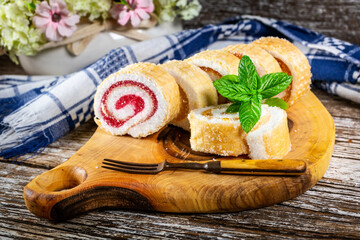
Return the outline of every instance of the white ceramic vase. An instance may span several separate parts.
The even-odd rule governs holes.
[[[19,61],[24,70],[30,75],[63,75],[75,72],[85,67],[99,59],[111,50],[119,47],[135,43],[136,41],[115,33],[109,32],[101,32],[90,42],[86,48],[80,55],[76,56],[73,55],[67,51],[65,46],[58,47],[44,50],[33,56],[19,55]],[[138,30],[142,33],[147,35],[151,38],[153,38],[181,31],[182,27],[180,21],[175,21],[171,23],[164,22],[152,28],[144,30]]]

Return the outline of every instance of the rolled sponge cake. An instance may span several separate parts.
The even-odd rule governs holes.
[[[210,78],[214,81],[220,78],[225,75],[234,74],[238,74],[238,65],[240,60],[232,54],[225,51],[219,50],[208,50],[196,54],[193,56],[185,60],[187,62],[195,65],[199,67],[207,73],[209,74]]]
[[[134,137],[145,137],[156,132],[166,125],[178,115],[180,108],[180,97],[179,88],[174,78],[162,68],[151,63],[136,63],[128,66],[113,74],[106,78],[98,88],[95,95],[94,104],[95,118],[98,125],[108,132],[114,135],[123,135],[128,134]]]
[[[281,72],[282,71],[279,64],[274,57],[265,50],[259,47],[247,44],[239,44],[235,45],[231,45],[224,48],[222,50],[226,51],[234,55],[240,59],[245,55],[249,56],[253,63],[260,77],[266,74],[271,73]]]
[[[187,117],[188,114],[191,110],[217,104],[218,99],[217,92],[210,78],[206,73],[196,66],[186,62],[174,60],[161,65],[160,66],[166,70],[169,74],[173,76],[177,83],[179,87],[180,93],[180,110],[178,116],[172,120],[171,124],[182,128],[188,131],[190,130],[190,126]]]
[[[208,50],[196,54],[193,56],[185,60],[188,63],[196,65],[208,74],[212,81],[214,81],[221,78],[222,76],[232,74],[238,74],[238,67],[240,59],[232,54],[226,51],[220,50]],[[218,98],[218,103],[225,103],[229,101],[220,95]]]
[[[290,106],[294,104],[303,94],[310,90],[311,75],[310,66],[308,60],[304,54],[297,47],[287,40],[275,37],[263,37],[254,41],[250,45],[259,47],[264,49],[276,59],[281,67],[282,71],[293,77],[293,81],[289,87],[277,96],[287,101]]]
[[[262,111],[261,118],[252,130],[248,134],[241,128],[237,113],[227,113],[225,112],[229,104],[208,107],[191,111],[188,117],[190,122],[191,134],[190,142],[192,150],[208,153],[216,154],[224,156],[237,156],[243,154],[248,154],[251,159],[274,159],[283,157],[291,150],[291,145],[287,121],[287,116],[285,111],[279,108],[266,105],[262,105]]]

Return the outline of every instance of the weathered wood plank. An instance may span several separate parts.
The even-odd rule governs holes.
[[[322,103],[333,117],[337,117],[342,118],[342,117],[356,119],[360,119],[360,104],[358,104],[349,100],[342,99],[342,98],[331,95],[321,90],[314,88],[312,88],[312,92],[320,99]]]
[[[360,44],[360,31],[359,27],[360,17],[360,2],[356,0],[333,0],[325,1],[309,0],[305,1],[289,0],[274,1],[272,0],[255,0],[251,1],[237,0],[227,0],[223,1],[211,0],[199,0],[203,8],[198,17],[190,21],[184,21],[184,28],[194,28],[203,26],[209,24],[215,24],[233,16],[244,15],[256,15],[264,17],[268,17],[287,21],[294,24],[305,27],[311,30],[330,36],[357,44]]]
[[[17,65],[11,61],[9,57],[7,55],[3,55],[1,56],[0,57],[0,74],[26,74],[24,70],[22,69],[20,65]]]
[[[22,197],[22,188],[33,177],[41,173],[43,169],[32,168],[20,165],[0,163],[0,178],[3,187],[0,196],[0,235],[8,237],[22,237],[43,239],[47,238],[68,239],[85,239],[89,238],[98,239],[109,237],[130,238],[147,238],[152,237],[172,239],[176,238],[197,239],[201,236],[209,238],[254,238],[281,239],[304,238],[359,239],[360,225],[356,224],[360,221],[360,189],[342,184],[335,184],[329,178],[325,178],[304,194],[294,199],[271,207],[255,210],[236,213],[214,214],[173,214],[116,210],[101,210],[89,213],[68,221],[59,223],[37,218],[26,209]],[[340,181],[344,181],[342,173],[332,176]],[[355,180],[359,184],[359,178]]]

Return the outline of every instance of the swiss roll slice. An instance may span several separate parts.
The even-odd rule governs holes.
[[[293,105],[300,97],[310,89],[311,75],[310,66],[308,60],[304,54],[297,47],[287,40],[275,37],[263,37],[252,42],[251,45],[261,47],[274,57],[278,62],[283,72],[284,72],[293,77],[292,82],[288,88],[276,96],[288,102],[289,105]]]
[[[283,157],[291,150],[291,145],[287,120],[287,116],[285,111],[279,108],[266,105],[262,105],[262,111],[260,119],[251,131],[247,133],[242,129],[238,117],[238,113],[225,113],[229,104],[222,104],[224,105],[212,106],[191,111],[188,117],[190,122],[191,134],[190,142],[192,150],[208,153],[216,154],[224,156],[237,156],[243,154],[248,154],[251,159],[274,159]]]
[[[180,110],[178,116],[172,120],[171,124],[182,128],[188,131],[190,130],[190,126],[187,117],[188,114],[191,110],[217,104],[218,100],[217,92],[210,78],[206,73],[196,66],[186,62],[174,60],[161,65],[169,74],[173,76],[177,83],[179,87],[180,93]]]
[[[225,75],[233,74],[238,75],[238,67],[240,59],[232,54],[228,52],[221,50],[208,50],[199,53],[185,60],[187,62],[193,64],[197,66],[207,73],[210,77],[212,81],[219,79]],[[219,96],[218,103],[222,103],[229,102],[223,96]]]
[[[174,78],[162,68],[151,63],[136,63],[128,66],[113,74],[106,78],[98,88],[96,93],[94,102],[95,120],[99,126],[114,135],[123,135],[128,134],[134,137],[145,137],[159,130],[170,122],[178,115],[180,107],[180,97],[179,88]]]

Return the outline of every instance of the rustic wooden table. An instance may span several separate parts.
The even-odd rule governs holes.
[[[273,206],[255,210],[231,213],[211,214],[174,214],[120,210],[97,210],[64,222],[54,222],[36,217],[26,209],[23,198],[23,187],[36,176],[64,162],[80,148],[94,133],[96,126],[94,122],[90,121],[52,144],[38,155],[27,159],[30,154],[20,157],[15,163],[13,159],[0,159],[0,175],[2,187],[0,191],[0,239],[17,238],[48,239],[46,238],[71,239],[138,238],[198,239],[203,238],[232,239],[241,238],[291,239],[295,238],[306,239],[360,239],[360,105],[327,94],[314,88],[313,91],[332,115],[336,129],[336,142],[330,165],[324,177],[311,189],[294,199]],[[272,17],[282,17],[278,13],[283,13],[288,20],[354,43],[359,43],[359,30],[347,25],[347,32],[338,25],[331,25],[331,22],[358,23],[359,14],[340,19],[314,16],[306,12],[309,8],[298,1],[278,1],[285,5],[271,5],[272,1],[254,1],[251,6],[249,1],[227,1],[235,6],[230,9],[222,4],[212,1],[202,1],[204,8],[200,17],[190,22],[185,23],[185,27],[198,26],[240,13],[265,15]],[[360,10],[358,1],[345,0],[341,1],[332,1],[327,5],[314,1],[306,1],[306,3],[315,6],[317,12],[326,12],[334,16],[347,12],[355,12]],[[24,74],[23,70],[6,59],[3,55],[0,59],[0,74]],[[296,5],[301,8],[293,16],[285,10]],[[211,9],[218,9],[217,13],[210,15]],[[305,14],[301,20],[295,16]],[[320,27],[327,26],[326,30]],[[334,28],[340,29],[337,33]]]

